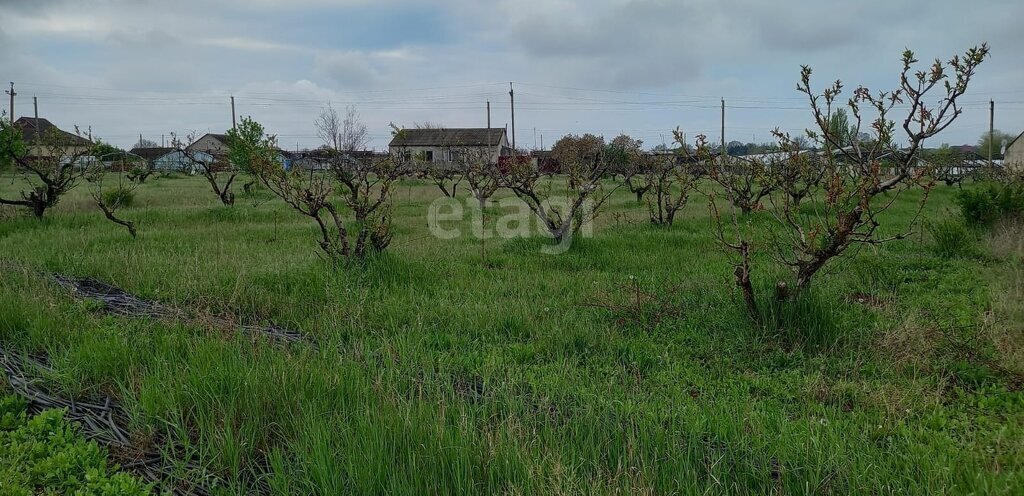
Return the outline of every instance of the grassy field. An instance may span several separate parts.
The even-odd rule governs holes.
[[[673,228],[653,227],[629,191],[619,191],[598,219],[594,238],[577,240],[565,255],[540,254],[544,239],[436,239],[427,231],[427,205],[441,194],[432,184],[408,179],[395,191],[395,236],[391,249],[362,266],[331,270],[316,252],[314,225],[276,200],[223,207],[201,178],[154,178],[139,188],[124,216],[139,222],[138,240],[104,219],[81,187],[42,220],[0,211],[0,344],[15,350],[48,354],[54,368],[47,380],[54,390],[83,399],[113,393],[130,413],[136,444],[164,449],[174,460],[194,462],[206,470],[181,470],[178,476],[213,483],[226,494],[242,493],[260,483],[281,494],[619,493],[686,494],[1017,494],[1024,485],[1024,395],[1011,382],[1024,360],[1024,229],[1010,224],[977,234],[977,242],[959,258],[942,258],[927,233],[885,246],[866,248],[832,266],[798,304],[778,309],[767,328],[752,326],[731,283],[731,262],[711,236],[705,199],[696,194]],[[275,322],[313,336],[321,346],[280,344],[210,327],[105,315],[36,274],[40,270],[99,278],[136,294],[204,314],[231,314],[243,322]],[[952,189],[940,189],[924,211],[929,222],[957,216]],[[665,297],[634,312],[591,304],[629,302],[633,285]],[[758,284],[766,295],[779,271],[763,249],[756,260]],[[908,193],[887,216],[899,222],[911,218],[918,198]],[[771,217],[757,212],[749,219],[763,241]],[[0,191],[13,191],[19,179],[0,177]]]

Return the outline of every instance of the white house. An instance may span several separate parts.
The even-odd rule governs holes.
[[[138,147],[133,149],[129,152],[149,162],[153,169],[159,171],[172,171],[183,172],[189,174],[194,174],[199,171],[200,165],[194,162],[183,150],[175,148],[157,147]],[[200,151],[195,151],[191,153],[195,160],[211,163],[214,161],[214,156],[206,152]]]
[[[1008,144],[1004,154],[1003,163],[1008,170],[1020,171],[1024,171],[1024,133],[1020,133],[1013,141]]]

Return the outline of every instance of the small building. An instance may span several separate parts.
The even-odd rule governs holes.
[[[1003,158],[1003,162],[1006,169],[1018,172],[1024,172],[1024,131],[1006,146]]]
[[[424,162],[431,163],[448,164],[458,162],[464,154],[477,153],[492,163],[497,163],[500,157],[512,155],[504,128],[442,128],[440,129],[404,129],[398,132],[389,144],[389,153],[411,157],[416,157]]]
[[[188,146],[187,149],[191,151],[198,151],[217,156],[226,154],[228,150],[226,134],[207,133]]]
[[[91,150],[93,143],[86,138],[60,129],[45,118],[21,117],[14,122],[14,128],[20,130],[24,141],[28,147],[28,156],[35,158],[68,158],[85,154]]]
[[[213,155],[200,151],[191,152],[192,158],[181,149],[164,147],[136,147],[129,152],[141,158],[151,165],[153,170],[164,172],[181,172],[189,174],[194,174],[198,172],[201,166],[193,161],[193,158],[210,164],[215,160]]]

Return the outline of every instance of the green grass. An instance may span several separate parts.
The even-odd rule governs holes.
[[[0,286],[0,342],[17,350],[49,353],[53,362],[52,387],[75,397],[114,393],[129,411],[136,439],[217,475],[222,493],[239,495],[258,480],[288,494],[605,493],[760,494],[881,493],[1013,494],[1024,485],[1024,395],[1010,386],[1002,369],[1019,367],[1022,345],[1020,289],[1024,284],[1024,257],[1018,248],[996,249],[983,242],[978,255],[944,258],[928,234],[864,250],[829,267],[806,297],[786,306],[768,305],[768,326],[752,326],[732,286],[730,260],[711,236],[705,199],[696,194],[671,229],[653,227],[629,191],[619,190],[597,221],[594,238],[578,240],[566,254],[540,254],[541,239],[487,240],[484,246],[470,236],[440,241],[427,232],[427,205],[441,193],[425,181],[405,181],[395,189],[395,239],[389,251],[361,265],[333,271],[318,257],[313,223],[274,200],[255,208],[242,196],[235,208],[222,207],[201,178],[150,178],[118,214],[139,223],[138,240],[104,219],[83,190],[75,191],[42,221],[19,215],[0,215],[0,252],[7,263]],[[99,278],[137,294],[201,312],[228,313],[299,329],[317,338],[321,349],[287,346],[213,329],[106,316],[35,276],[35,269]],[[629,320],[609,310],[584,305],[603,294],[627,302],[631,276],[649,291],[678,286],[667,298],[677,311],[663,319]],[[769,214],[750,216],[757,247],[755,284],[767,295],[780,274],[768,251]],[[931,221],[952,216],[954,189],[936,191],[925,214]],[[913,216],[916,197],[908,193],[886,217],[902,224]],[[9,191],[16,180],[0,179],[0,190]]]

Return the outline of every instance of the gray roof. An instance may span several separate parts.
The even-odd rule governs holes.
[[[500,144],[505,134],[504,128],[446,128],[442,129],[402,129],[391,141],[390,146],[496,146]]]
[[[161,157],[177,149],[174,148],[165,147],[135,147],[129,152],[146,160],[153,160]]]
[[[14,127],[20,130],[25,142],[35,142],[37,138],[45,139],[55,132],[60,145],[87,146],[93,144],[87,139],[75,134],[64,131],[58,128],[45,118],[21,117],[14,122]]]

